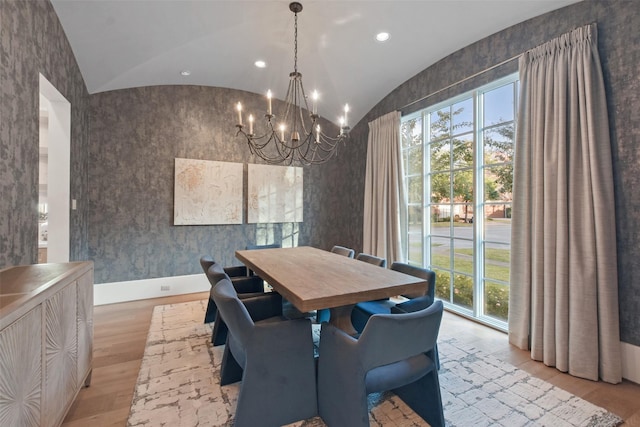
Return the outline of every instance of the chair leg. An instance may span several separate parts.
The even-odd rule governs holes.
[[[228,328],[226,324],[223,320],[218,312],[216,315],[216,317],[213,328],[211,341],[214,346],[224,345],[227,339],[228,332]]]
[[[318,407],[319,415],[328,426],[347,427],[366,427],[370,426],[367,397],[365,389],[364,378],[360,380],[346,376],[350,374],[355,377],[355,372],[345,370],[345,366],[354,366],[349,363],[340,363],[343,361],[333,361],[322,358],[322,342],[321,347],[317,373],[318,381]]]
[[[436,367],[439,372],[440,368],[440,364],[439,355],[437,344],[436,344],[431,352],[427,353],[427,355],[436,363]]]
[[[404,402],[433,427],[444,427],[445,423],[437,368],[435,366],[428,374],[416,381],[404,386],[393,390]]]
[[[224,386],[225,385],[234,383],[242,380],[243,370],[237,362],[231,352],[229,348],[228,341],[225,347],[221,364],[220,375],[220,385]]]
[[[213,322],[216,318],[217,311],[217,307],[214,301],[210,298],[209,298],[207,307],[205,315],[204,323],[209,323]]]

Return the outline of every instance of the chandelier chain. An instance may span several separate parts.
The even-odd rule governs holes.
[[[294,15],[294,72],[298,73],[297,72],[297,63],[298,45],[298,41],[297,43],[298,37],[298,29],[297,16],[297,12],[295,12]]]

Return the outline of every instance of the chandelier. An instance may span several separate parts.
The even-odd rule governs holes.
[[[344,108],[344,116],[340,118],[340,125],[339,134],[334,137],[326,135],[321,128],[317,111],[318,92],[314,91],[312,95],[312,107],[309,108],[302,81],[302,76],[297,67],[297,55],[298,51],[297,40],[297,14],[302,11],[302,5],[297,2],[291,2],[288,7],[294,14],[294,71],[289,74],[289,83],[285,99],[284,108],[279,112],[280,116],[273,115],[272,104],[272,94],[270,89],[267,93],[267,108],[265,116],[264,133],[260,134],[254,134],[254,117],[252,113],[248,117],[248,129],[245,130],[242,115],[242,105],[238,101],[236,108],[238,114],[237,135],[245,137],[251,152],[271,164],[285,164],[290,165],[294,161],[298,161],[304,164],[315,164],[324,163],[337,153],[338,146],[345,143],[350,129],[347,122],[348,104]]]

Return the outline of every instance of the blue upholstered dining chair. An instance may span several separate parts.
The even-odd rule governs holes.
[[[276,293],[239,300],[230,280],[223,273],[213,277],[217,282],[212,291],[213,298],[229,330],[221,367],[221,386],[242,380],[234,423],[236,427],[279,426],[317,416],[316,376],[311,324],[310,319],[284,320],[281,316],[265,317],[265,311],[258,317],[253,311],[261,309],[261,305],[265,300],[268,307],[276,307],[268,300]]]
[[[358,303],[353,309],[351,319],[354,327],[359,333],[363,330],[370,316],[374,314],[386,314],[392,312],[392,306],[396,312],[409,312],[428,307],[434,302],[435,294],[435,284],[436,276],[435,272],[425,268],[414,266],[404,263],[394,262],[390,269],[396,271],[423,279],[427,282],[426,289],[417,294],[408,294],[402,295],[409,300],[397,304],[391,300],[386,299],[382,300],[370,301]]]
[[[221,267],[223,272],[229,276],[237,292],[241,294],[264,292],[263,281],[257,277],[253,277],[249,276],[246,266],[233,266],[231,267]],[[217,309],[215,304],[210,296],[206,312],[204,323],[209,323],[215,320]],[[206,276],[210,267],[215,264],[218,265],[214,259],[208,255],[200,257],[200,264]],[[214,284],[210,282],[212,288]]]
[[[354,250],[343,246],[337,245],[336,245],[332,247],[331,252],[334,253],[341,255],[346,256],[350,258],[354,258],[355,252]]]
[[[364,253],[359,253],[356,257],[355,259],[360,261],[367,262],[371,264],[385,268],[386,266],[386,259],[368,254]]]
[[[369,427],[367,395],[371,393],[391,390],[419,415],[433,427],[444,426],[444,418],[437,367],[433,356],[443,312],[442,302],[438,301],[428,308],[411,313],[397,314],[378,314],[371,317],[361,335],[357,339],[328,323],[323,323],[320,338],[318,368],[318,404],[319,414],[328,426]]]
[[[239,273],[243,267],[238,267],[224,268],[207,255],[200,258],[201,267],[205,270],[205,274],[211,285],[211,289],[206,312],[204,323],[214,322],[212,333],[211,341],[214,346],[222,345],[226,342],[227,332],[227,326],[221,318],[214,301],[212,295],[213,288],[217,282],[211,276],[221,274],[228,274],[228,271]],[[256,276],[250,276],[242,275],[230,278],[235,290],[239,294],[241,299],[264,294],[264,287],[263,280]]]
[[[241,265],[237,266],[224,267],[224,271],[232,280],[238,278],[243,279],[250,275],[246,266]],[[205,255],[200,258],[200,264],[206,274],[206,272],[210,266],[217,262],[211,256]]]

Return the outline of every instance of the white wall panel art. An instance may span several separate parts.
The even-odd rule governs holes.
[[[242,224],[243,170],[243,164],[236,163],[175,158],[174,225]]]
[[[303,168],[253,164],[248,164],[248,223],[270,223],[303,222]]]

